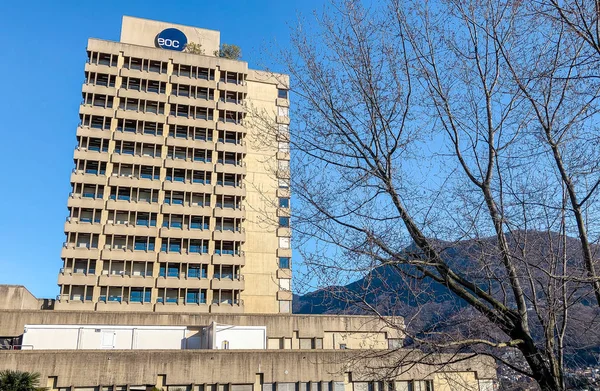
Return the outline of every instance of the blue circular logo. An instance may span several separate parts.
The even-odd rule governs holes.
[[[179,51],[183,51],[187,43],[187,38],[183,32],[177,29],[173,28],[169,28],[162,31],[157,35],[156,40],[156,45],[161,48],[171,50]]]

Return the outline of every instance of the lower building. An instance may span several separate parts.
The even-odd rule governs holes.
[[[38,300],[22,286],[0,286],[0,370],[8,369],[40,373],[43,387],[51,391],[150,391],[155,388],[165,391],[388,391],[493,390],[497,367],[491,358],[462,355],[429,354],[402,348],[403,318],[377,318],[368,316],[263,314],[225,314],[59,311],[52,310],[52,301]]]

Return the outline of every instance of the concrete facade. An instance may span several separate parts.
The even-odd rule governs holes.
[[[212,53],[220,47],[220,32],[124,16],[120,42],[89,39],[81,105],[79,109],[80,124],[76,132],[78,145],[74,152],[75,167],[71,176],[72,191],[68,200],[69,215],[64,227],[66,238],[61,255],[63,262],[58,278],[60,292],[55,305],[56,310],[225,313],[291,313],[291,261],[289,210],[289,177],[288,96],[289,80],[288,76],[249,70],[246,62],[217,57]],[[158,36],[166,28],[175,28],[184,33],[189,43],[201,44],[204,55],[157,48]],[[254,126],[248,107],[259,108],[279,131],[265,138],[264,128]]]

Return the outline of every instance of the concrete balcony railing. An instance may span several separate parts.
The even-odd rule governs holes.
[[[112,118],[115,114],[115,108],[111,108],[89,105],[80,105],[79,112],[80,115],[92,115],[96,116]]]
[[[76,194],[72,193],[69,197],[67,202],[67,206],[73,208],[79,208],[100,209],[104,209],[105,201],[101,198],[82,197],[84,196],[81,194]]]
[[[93,127],[80,125],[77,127],[76,134],[78,136],[88,137],[101,138],[110,138],[111,133],[109,129],[104,129]]]
[[[160,135],[146,134],[138,132],[125,131],[121,131],[117,130],[113,135],[114,139],[119,140],[133,142],[147,143],[152,144],[159,144],[159,145],[164,143],[164,136]]]
[[[155,101],[163,103],[167,103],[167,95],[164,93],[152,92],[140,91],[131,89],[119,88],[117,91],[117,96],[121,98],[129,98],[146,100]]]
[[[277,292],[277,300],[286,301],[291,301],[293,297],[293,295],[291,291],[281,290]]]
[[[216,150],[222,152],[245,153],[243,154],[247,153],[247,147],[245,142],[243,143],[234,143],[218,141],[216,145]]]
[[[102,226],[99,220],[96,222],[83,222],[76,218],[72,218],[68,217],[65,223],[64,228],[64,232],[92,233],[97,234],[102,234]]]
[[[98,285],[101,286],[119,286],[140,287],[144,287],[149,288],[154,287],[155,283],[155,279],[151,276],[137,275],[132,275],[126,271],[122,273],[112,274],[103,274],[99,276]]]
[[[228,300],[223,302],[214,301],[210,306],[210,313],[244,313],[244,305],[243,300]]]
[[[96,306],[96,311],[103,311],[126,312],[152,312],[154,307],[152,303],[132,302],[126,300],[116,301],[112,301],[108,300],[106,301],[99,301]]]
[[[113,153],[111,158],[113,163],[136,164],[154,166],[162,166],[163,158],[159,157],[145,155],[133,154],[129,154]]]
[[[164,303],[157,303],[154,307],[154,312],[165,313],[208,313],[210,308],[206,303],[184,303],[183,301],[180,303],[175,302],[173,303],[168,302]]]
[[[245,266],[245,255],[243,251],[238,254],[212,254],[212,263],[215,265],[234,265]]]
[[[144,71],[136,69],[121,68],[120,73],[121,77],[132,77],[145,79],[157,81],[168,82],[169,78],[166,73],[160,73],[156,72]]]
[[[245,175],[247,171],[246,166],[243,161],[241,164],[226,164],[217,162],[215,165],[215,171],[218,173],[223,173],[240,174]]]
[[[116,66],[112,66],[100,64],[95,64],[87,62],[86,61],[85,67],[85,71],[88,72],[92,72],[113,75],[118,75],[118,69]]]
[[[292,273],[291,269],[287,269],[278,269],[276,273],[277,278],[287,279],[291,279],[292,277]]]
[[[166,115],[163,113],[157,113],[147,112],[128,110],[124,110],[118,109],[120,110],[116,110],[116,117],[119,119],[126,119],[140,121],[146,121],[162,123],[166,122]]]
[[[209,216],[213,208],[203,206],[196,204],[186,202],[182,204],[163,204],[161,209],[163,214],[189,214],[202,215]]]
[[[193,126],[198,127],[211,129],[215,129],[215,123],[213,118],[207,117],[207,119],[190,117],[169,115],[166,120],[168,124],[173,125]]]
[[[156,252],[153,250],[134,250],[130,248],[121,248],[111,247],[110,245],[106,245],[102,252],[101,256],[103,260],[118,260],[145,261],[149,261],[154,262],[156,259]]]
[[[211,161],[207,161],[187,159],[180,159],[167,157],[165,160],[165,167],[170,168],[187,169],[205,171],[213,171],[213,164]]]
[[[89,150],[85,148],[76,148],[73,155],[74,159],[92,160],[102,162],[109,162],[109,156],[108,152],[97,151]]]
[[[162,184],[159,179],[149,179],[137,177],[132,175],[133,176],[112,176],[108,178],[108,184],[111,186],[121,186],[141,188],[161,190]]]
[[[166,145],[169,146],[185,147],[187,148],[192,147],[200,149],[205,149],[212,150],[214,147],[214,142],[211,140],[204,140],[188,138],[184,138],[168,137],[166,140]]]
[[[291,196],[291,193],[289,188],[278,188],[276,192],[277,193],[277,197],[288,198]]]
[[[160,210],[160,205],[156,202],[151,203],[143,201],[138,202],[134,201],[121,200],[109,199],[106,204],[106,208],[110,210],[122,210],[142,212],[149,212],[158,213]]]
[[[289,107],[290,104],[288,99],[282,98],[276,98],[276,105],[278,106],[285,107]]]
[[[247,130],[245,126],[241,123],[219,121],[216,122],[216,130],[233,131],[242,133],[246,133]]]
[[[186,76],[170,75],[170,82],[173,83],[189,85],[195,86],[215,89],[217,84],[215,80],[210,80],[198,78],[193,78]]]
[[[95,286],[97,282],[98,278],[94,273],[74,273],[66,271],[62,269],[58,276],[58,285],[76,285]]]
[[[207,229],[190,229],[186,224],[181,228],[168,228],[164,227],[160,228],[160,237],[167,238],[184,238],[201,239],[205,239],[209,240],[211,237],[211,231]]]
[[[112,220],[108,220],[104,227],[104,234],[109,235],[141,236],[156,237],[158,233],[158,229],[156,226],[142,225],[143,224],[138,225],[131,223],[113,223]]]
[[[236,230],[217,230],[213,231],[213,240],[219,241],[235,241],[244,242],[246,239],[245,231],[243,228]]]
[[[94,248],[82,246],[75,246],[75,244],[65,243],[61,252],[61,258],[68,258],[91,259],[97,259],[99,255],[99,248]]]
[[[245,197],[246,195],[246,190],[245,186],[226,186],[217,184],[215,187],[215,194],[220,195],[229,195]]]
[[[87,93],[95,94],[99,94],[111,96],[115,96],[116,94],[116,88],[113,86],[107,86],[89,83],[84,83],[82,86],[82,92]]]
[[[96,303],[90,300],[91,301],[72,300],[68,299],[68,296],[64,295],[60,295],[57,299],[54,304],[54,310],[61,311],[59,310],[78,311],[93,311],[96,307]]]
[[[219,81],[217,85],[217,89],[221,91],[240,92],[247,92],[247,83],[238,83],[240,84],[232,83],[228,83],[224,81]]]
[[[226,276],[215,274],[214,278],[211,281],[211,288],[214,290],[245,290],[245,283],[243,275],[239,275],[231,276],[233,275]]]
[[[245,208],[228,208],[216,207],[213,209],[213,213],[214,217],[239,218],[245,218],[246,214]]]
[[[292,249],[290,249],[278,248],[276,252],[278,258],[279,257],[291,257],[292,255]]]
[[[156,288],[180,288],[203,289],[210,289],[210,280],[206,279],[192,278],[181,277],[183,278],[158,277],[156,280]]]
[[[235,111],[240,112],[246,112],[247,110],[243,103],[243,101],[239,101],[237,102],[233,100],[231,101],[227,101],[219,100],[216,106],[218,110]]]
[[[159,252],[158,256],[159,262],[164,262],[187,263],[200,263],[209,264],[211,259],[211,255],[204,253],[196,253],[183,251],[181,252],[172,252]]]
[[[171,190],[175,191],[186,192],[207,193],[209,194],[213,192],[213,188],[212,184],[193,183],[189,182],[171,181],[167,180],[163,182],[163,189],[167,191]]]
[[[216,106],[216,101],[207,99],[198,97],[198,98],[190,96],[180,96],[170,95],[168,98],[168,103],[173,104],[181,104],[199,107],[212,108],[214,109]]]
[[[82,170],[73,170],[70,179],[71,183],[79,183],[99,185],[106,185],[107,181],[106,175],[102,174],[100,175],[91,173],[87,173]]]

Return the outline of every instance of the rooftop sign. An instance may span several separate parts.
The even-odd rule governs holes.
[[[187,38],[183,32],[177,29],[173,28],[169,28],[162,31],[157,35],[156,40],[156,46],[163,49],[179,51],[183,51],[187,43]]]

